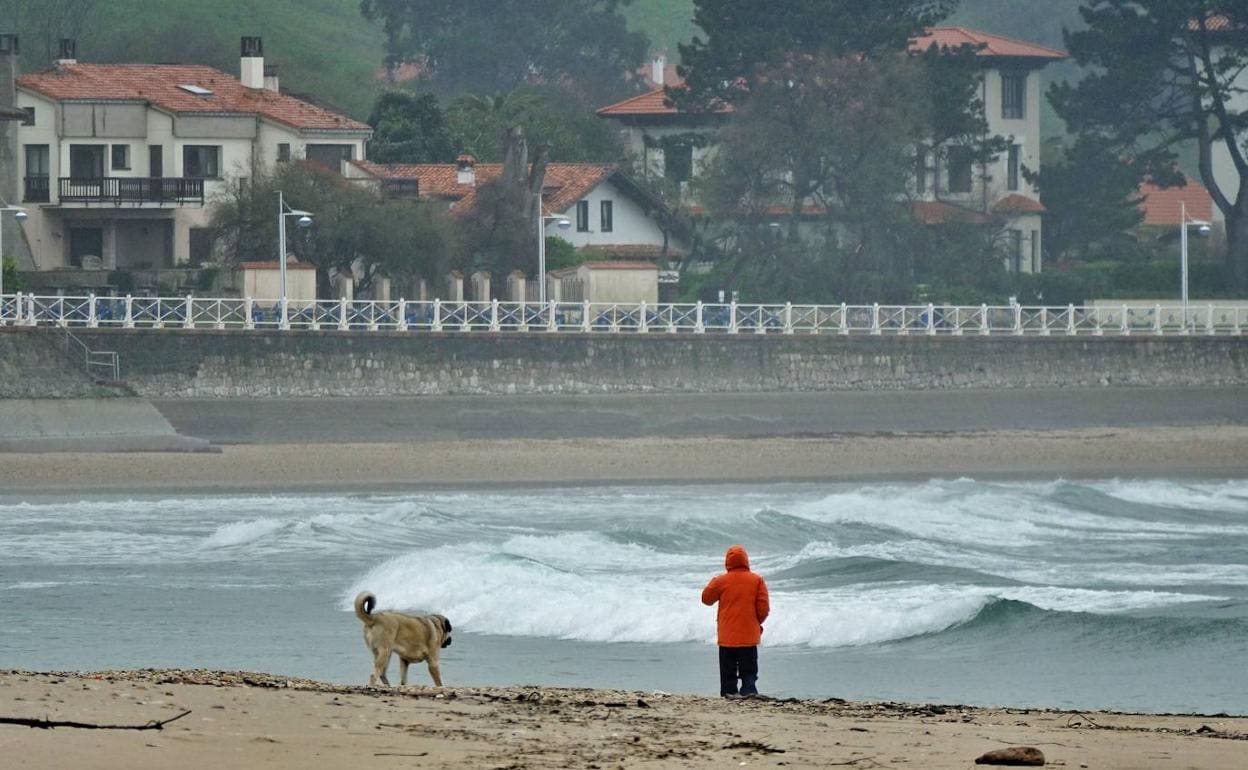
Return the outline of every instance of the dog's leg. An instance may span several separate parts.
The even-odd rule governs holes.
[[[406,658],[400,657],[400,672],[401,686],[407,686],[407,679],[409,662]]]
[[[430,674],[436,687],[443,687],[440,675],[440,668],[438,655],[434,654],[429,656],[427,663]]]
[[[388,646],[375,651],[374,668],[374,672],[370,680],[370,686],[376,686],[378,680],[388,687],[390,684],[387,677],[387,671],[389,662],[391,655],[391,648]]]

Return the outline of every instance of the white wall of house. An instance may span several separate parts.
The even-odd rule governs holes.
[[[689,134],[696,134],[704,136],[711,140],[704,146],[692,148],[692,171],[691,178],[697,178],[705,172],[717,149],[713,140],[719,131],[716,127],[700,126],[646,126],[626,125],[621,130],[620,134],[624,142],[628,156],[634,159],[636,172],[643,176],[663,177],[665,169],[665,154],[662,148],[648,145],[668,137]]]
[[[566,230],[559,229],[552,221],[547,223],[546,234],[560,237],[570,242],[576,247],[618,245],[622,244],[664,246],[664,232],[655,220],[647,214],[633,198],[624,194],[610,181],[604,181],[592,190],[583,200],[588,201],[588,231],[577,231],[577,204],[560,213],[573,224]],[[612,232],[602,232],[601,205],[602,201],[611,201],[613,225]],[[669,247],[675,249],[684,247],[673,238],[667,241]]]
[[[22,225],[39,270],[69,267],[71,226],[101,227],[104,244],[102,256],[106,267],[155,262],[165,253],[166,238],[152,235],[153,228],[163,229],[171,217],[173,226],[170,260],[175,265],[190,262],[192,230],[209,226],[213,203],[227,197],[239,178],[251,177],[276,168],[280,144],[291,144],[291,158],[304,158],[307,143],[350,144],[355,158],[364,157],[365,139],[356,133],[306,132],[251,115],[229,116],[173,115],[146,105],[142,117],[113,122],[124,128],[108,130],[109,136],[63,136],[67,129],[70,134],[99,133],[85,126],[81,117],[92,106],[87,103],[56,102],[35,92],[18,89],[17,106],[35,108],[35,125],[18,127],[18,167],[21,178],[28,176],[25,147],[32,144],[49,146],[50,202],[27,204],[29,219]],[[160,146],[164,177],[184,177],[184,147],[199,145],[218,147],[220,176],[205,180],[206,205],[182,203],[164,205],[58,204],[59,178],[70,176],[70,152],[73,145],[97,145],[103,148],[105,177],[140,178],[153,176],[150,147]],[[127,145],[129,161],[123,168],[112,165],[112,147]],[[141,105],[98,104],[101,109],[135,108]],[[122,250],[129,248],[145,252],[140,255],[118,254],[119,243]],[[133,223],[134,219],[149,219],[148,225]]]
[[[576,276],[583,288],[585,298],[594,303],[611,303],[634,304],[644,301],[653,304],[658,302],[658,267],[642,268],[598,267],[593,263],[580,265],[576,271]]]

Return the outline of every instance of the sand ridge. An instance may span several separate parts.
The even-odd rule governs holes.
[[[1032,745],[1044,750],[1049,766],[1108,768],[1240,768],[1248,745],[1248,717],[1168,716],[822,700],[729,700],[665,693],[531,687],[377,689],[329,684],[258,673],[168,670],[79,673],[0,672],[0,715],[141,724],[189,710],[193,713],[160,731],[44,730],[0,725],[0,752],[16,767],[156,768],[208,766],[294,768],[347,766],[445,768],[659,768],[748,767],[969,768],[978,754],[1007,745]]]

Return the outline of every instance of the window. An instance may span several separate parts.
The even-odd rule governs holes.
[[[664,147],[664,178],[676,182],[690,181],[692,174],[692,162],[693,146],[686,144],[677,144]]]
[[[1008,149],[1007,160],[1007,189],[1010,191],[1018,191],[1020,186],[1020,167],[1021,145],[1015,144],[1011,144]]]
[[[1027,74],[1019,73],[1007,73],[1002,75],[1002,119],[1025,119],[1026,84]]]
[[[22,120],[20,125],[25,126],[34,126],[36,123],[36,116],[35,107],[25,107],[20,109],[26,115]]]
[[[156,178],[163,177],[163,147],[160,145],[149,145],[149,177]]]
[[[305,156],[307,160],[337,173],[341,173],[341,165],[343,161],[349,161],[354,159],[354,145],[326,144],[307,144]]]
[[[124,144],[115,144],[111,146],[111,168],[114,170],[130,170],[130,145]]]
[[[952,193],[971,193],[973,186],[973,152],[970,147],[955,146],[948,149],[947,192]]]
[[[1030,254],[1031,260],[1031,272],[1038,275],[1041,271],[1040,256],[1040,231],[1032,229],[1031,234]]]
[[[916,192],[920,195],[927,193],[927,166],[928,160],[927,153],[925,148],[919,148],[916,153],[915,162],[915,184]]]
[[[606,233],[613,232],[613,202],[609,200],[605,200],[600,202],[600,232]]]
[[[290,143],[279,143],[277,146],[277,162],[289,162],[291,159],[291,147]]]
[[[24,200],[31,202],[48,202],[50,193],[49,145],[25,145],[25,173]]]
[[[70,145],[70,178],[77,181],[86,180],[97,180],[104,177],[104,155],[105,145]]]
[[[577,202],[576,219],[576,228],[577,232],[589,232],[589,202],[585,200]]]
[[[211,232],[210,228],[192,227],[189,231],[189,257],[192,265],[198,266],[212,260],[212,244]]]
[[[1023,231],[1016,229],[1008,229],[1009,269],[1011,272],[1018,273],[1022,272],[1022,259],[1023,255],[1022,250]]]
[[[183,150],[183,176],[187,178],[220,178],[220,159],[221,147],[204,145],[184,145]]]

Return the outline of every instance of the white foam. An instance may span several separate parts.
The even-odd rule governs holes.
[[[224,548],[232,547],[254,542],[279,531],[288,526],[286,521],[268,518],[236,522],[220,526],[203,542],[201,547],[205,549]]]

